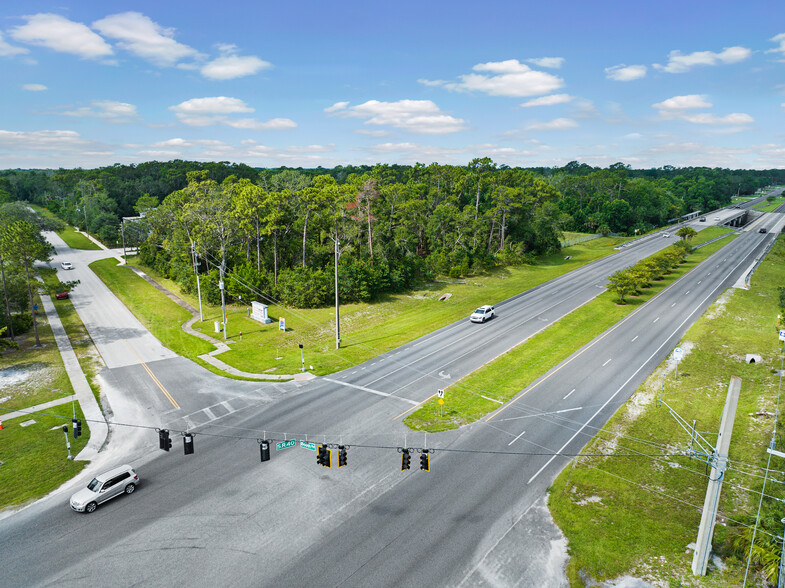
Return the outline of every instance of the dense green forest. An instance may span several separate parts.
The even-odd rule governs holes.
[[[537,255],[558,250],[563,231],[631,235],[644,233],[692,211],[709,211],[728,205],[735,194],[750,194],[762,186],[785,182],[784,170],[731,170],[715,168],[661,168],[637,171],[619,162],[605,169],[572,162],[562,168],[511,168],[480,157],[463,166],[433,164],[356,166],[340,166],[330,169],[257,169],[241,164],[176,161],[113,166],[95,169],[7,170],[0,172],[0,202],[27,201],[44,206],[66,222],[84,228],[110,245],[140,245],[141,260],[189,288],[195,288],[195,270],[209,278],[201,281],[211,302],[220,300],[219,282],[224,281],[229,297],[242,296],[250,289],[292,306],[304,307],[328,304],[333,294],[332,278],[337,249],[341,294],[344,301],[364,301],[409,287],[415,279],[438,275],[463,276],[499,265],[533,262]]]

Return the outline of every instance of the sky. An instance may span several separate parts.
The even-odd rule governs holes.
[[[560,166],[574,160],[603,168],[620,161],[634,168],[701,166],[764,169],[785,167],[785,3],[778,0],[538,1],[302,1],[159,1],[28,0],[0,3],[0,168],[86,168],[177,159],[242,163],[257,167],[333,167],[337,165],[438,163],[464,165],[477,157],[490,157],[495,163],[521,167]]]

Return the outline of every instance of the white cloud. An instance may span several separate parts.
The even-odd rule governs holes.
[[[536,58],[528,59],[527,61],[541,67],[551,68],[555,69],[559,69],[564,63],[565,59],[561,57],[543,57],[541,58]]]
[[[240,119],[227,119],[219,121],[233,128],[255,130],[283,130],[292,129],[298,127],[297,123],[290,119],[286,118],[274,118],[267,121],[259,121],[255,119],[246,118]]]
[[[445,80],[429,80],[422,78],[417,80],[419,84],[420,83],[424,85],[433,87],[446,85],[448,82]]]
[[[48,13],[41,13],[27,17],[27,23],[11,29],[11,36],[18,41],[52,49],[59,52],[74,54],[84,58],[89,58],[93,59],[107,57],[113,54],[112,47],[104,41],[102,37],[92,31],[84,24],[71,21],[59,15]]]
[[[225,142],[216,140],[187,140],[180,138],[174,138],[154,143],[150,146],[158,148],[164,147],[179,148],[186,148],[196,146],[203,146],[218,147],[227,145]]]
[[[118,46],[158,66],[173,66],[183,59],[201,57],[198,51],[173,39],[175,29],[162,27],[148,17],[138,12],[126,12],[108,16],[91,24],[101,33],[107,37],[118,40]]]
[[[606,78],[618,81],[631,81],[645,77],[648,68],[644,65],[632,65],[620,64],[612,67],[605,68]]]
[[[62,115],[80,118],[99,118],[108,120],[110,122],[121,123],[131,122],[139,117],[136,105],[115,101],[92,101],[89,106],[81,107],[73,110],[69,110],[61,112]]]
[[[568,94],[553,94],[529,100],[519,105],[522,107],[547,106],[571,102],[574,98]]]
[[[746,113],[732,113],[721,117],[707,113],[700,113],[698,114],[684,115],[682,118],[687,121],[695,124],[718,125],[746,125],[754,123],[754,118]]]
[[[533,123],[526,127],[527,130],[564,130],[574,128],[578,126],[578,123],[571,119],[567,118],[557,118],[547,122]]]
[[[494,96],[521,97],[535,96],[551,92],[564,86],[564,82],[561,78],[549,73],[534,70],[515,59],[498,62],[491,62],[478,64],[473,67],[473,71],[482,73],[472,73],[459,76],[460,82],[447,82],[420,80],[421,83],[428,85],[440,85],[452,91],[473,92],[481,92]]]
[[[242,56],[236,55],[236,47],[232,45],[220,45],[221,56],[203,65],[200,70],[203,76],[215,80],[228,80],[255,74],[262,70],[271,68],[272,64],[255,56]]]
[[[33,92],[49,90],[48,89],[46,85],[33,83],[31,84],[25,84],[21,87],[27,91],[35,91]]]
[[[0,130],[0,151],[11,151],[15,152],[23,150],[46,151],[65,151],[84,146],[88,144],[76,131],[50,130],[29,132]]]
[[[387,136],[391,132],[380,129],[357,129],[352,132],[359,134],[375,137],[380,137]]]
[[[196,98],[185,101],[177,105],[168,108],[180,116],[245,113],[254,112],[254,109],[248,106],[245,102],[240,99],[222,96],[214,97]]]
[[[690,113],[688,110],[708,108],[714,106],[707,99],[705,95],[694,95],[675,96],[662,102],[653,104],[652,107],[658,110],[661,118],[684,120],[693,124],[710,125],[735,125],[741,127],[754,123],[754,118],[746,113],[733,113],[723,116],[719,116],[709,113]]]
[[[677,50],[672,51],[668,54],[669,62],[664,66],[656,63],[653,67],[669,73],[684,73],[697,66],[711,66],[723,64],[730,64],[737,63],[746,59],[752,55],[752,50],[738,46],[724,48],[722,52],[718,53],[710,51],[700,51],[685,55]]]
[[[766,53],[780,53],[785,57],[785,33],[780,33],[769,40],[773,42],[779,44],[779,47],[767,50]]]
[[[653,104],[652,107],[662,111],[682,111],[687,109],[700,108],[708,108],[712,107],[712,103],[708,102],[705,95],[692,94],[694,95],[689,95],[675,96],[662,102]]]
[[[368,125],[389,126],[412,132],[426,134],[443,134],[456,132],[467,129],[464,120],[442,113],[438,106],[430,100],[402,100],[395,102],[383,102],[375,100],[371,100],[356,106],[348,107],[348,103],[340,102],[325,110],[331,115],[344,117],[365,118],[364,124]]]
[[[16,55],[29,53],[29,50],[25,48],[13,46],[6,42],[3,38],[2,33],[0,33],[0,56],[9,57]]]
[[[242,100],[235,98],[221,96],[191,99],[170,107],[181,123],[191,126],[208,126],[220,124],[240,129],[255,130],[283,130],[296,128],[298,123],[286,118],[276,118],[265,121],[261,121],[251,118],[231,118],[225,115],[244,113],[250,113],[255,111]]]
[[[324,113],[330,113],[342,110],[348,106],[349,102],[347,101],[342,101],[336,103],[331,106],[324,109]]]

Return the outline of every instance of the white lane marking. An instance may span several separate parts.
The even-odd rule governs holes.
[[[232,407],[231,406],[228,401],[223,401],[219,403],[221,405],[230,413],[234,412],[235,409]]]
[[[675,306],[676,305],[675,301],[671,306],[671,308]]]
[[[689,294],[691,292],[689,290],[685,292],[685,295]]]
[[[567,395],[563,397],[563,400],[566,400],[570,395],[576,391],[576,389],[572,389]]]
[[[208,408],[205,408],[201,410],[208,416],[208,420],[211,421],[216,419],[216,417],[214,413]]]
[[[637,335],[630,341],[633,342],[640,336]]]
[[[421,403],[409,399],[372,389],[366,387],[328,378],[321,378],[326,381],[334,383],[364,391],[381,396],[386,397],[390,397],[398,399],[409,403],[413,405],[417,405]]]
[[[568,440],[529,480],[526,484],[530,484],[536,479],[562,452],[588,425],[603,410],[607,407],[610,403],[621,391],[644,367],[650,360],[654,358],[669,341],[698,310],[703,303],[710,299],[723,284],[718,284],[715,288],[696,304],[693,311],[674,329],[669,337],[665,338],[663,342],[646,360],[641,363],[639,367],[606,401]],[[746,261],[742,259],[728,274],[730,275]]]
[[[613,358],[609,358],[606,362],[602,364],[602,367],[604,367],[613,360],[611,359]]]
[[[503,422],[513,420],[521,420],[519,419],[538,417],[553,415],[582,410],[584,407],[574,407],[576,408],[563,409],[555,411],[549,412],[532,414],[515,417],[511,417],[503,419],[500,419],[494,422]]]
[[[509,443],[508,442],[508,446],[510,446],[522,436],[525,432],[526,431],[523,431]]]
[[[698,282],[698,285],[701,284],[702,280]]]
[[[653,323],[656,323],[659,319],[661,317],[658,317],[654,319]]]

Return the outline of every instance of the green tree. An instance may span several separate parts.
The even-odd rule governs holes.
[[[34,308],[31,272],[36,261],[49,261],[54,248],[44,240],[40,232],[36,226],[26,221],[15,221],[9,225],[2,235],[2,249],[9,259],[24,267],[31,314],[35,333],[36,346],[40,346],[40,342]]]
[[[623,304],[626,302],[624,297],[636,291],[637,283],[634,274],[628,270],[619,270],[610,276],[608,289],[618,295],[619,302]]]

